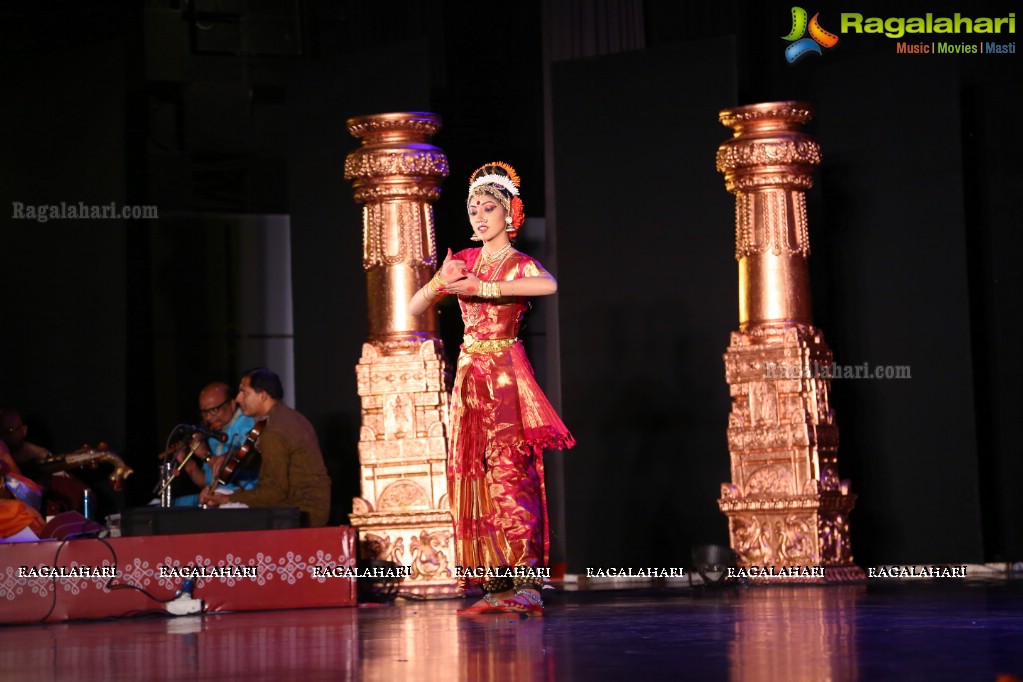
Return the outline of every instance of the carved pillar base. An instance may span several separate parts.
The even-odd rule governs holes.
[[[463,593],[453,576],[452,559],[454,555],[452,523],[450,513],[445,510],[419,513],[410,512],[388,513],[354,513],[350,516],[351,522],[358,529],[360,553],[366,558],[377,558],[410,567],[410,576],[403,581],[400,592],[411,592],[425,597],[442,598],[459,596]]]
[[[739,554],[739,566],[759,570],[764,567],[822,567],[820,574],[786,576],[785,581],[817,583],[865,580],[864,572],[854,564],[849,539],[848,517],[857,497],[849,491],[849,482],[839,480],[837,467],[838,429],[829,401],[830,380],[827,373],[833,359],[820,331],[806,324],[786,328],[758,328],[749,332],[734,332],[724,361],[733,404],[728,429],[732,484],[723,484],[719,507],[728,516],[731,546]],[[776,575],[754,575],[752,569],[748,577],[755,582],[780,582]]]
[[[359,530],[360,558],[388,560],[410,568],[410,575],[400,589],[430,596],[449,596],[459,592],[454,574],[453,525],[447,498],[445,425],[447,421],[448,399],[444,382],[444,359],[440,341],[432,340],[365,344],[356,370],[363,420],[359,442],[362,496],[354,500],[350,522]]]
[[[720,499],[719,504],[729,518],[729,530],[733,546],[740,555],[739,564],[741,577],[754,583],[765,584],[804,583],[817,584],[859,582],[866,580],[865,572],[851,561],[843,562],[818,558],[834,552],[831,537],[848,533],[848,514],[854,502],[845,496],[821,494],[800,497],[788,496],[779,498],[731,503]]]

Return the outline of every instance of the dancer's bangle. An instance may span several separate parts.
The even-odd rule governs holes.
[[[441,280],[439,273],[426,284],[426,289],[429,293],[428,301],[438,297],[439,292],[443,289],[446,284],[442,278]]]
[[[479,295],[482,298],[500,298],[501,296],[500,284],[497,282],[482,282],[480,286]]]

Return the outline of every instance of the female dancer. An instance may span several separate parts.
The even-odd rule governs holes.
[[[454,518],[456,563],[479,579],[485,598],[458,613],[514,612],[542,615],[541,572],[548,562],[549,540],[542,454],[544,449],[569,449],[575,441],[538,386],[521,342],[516,337],[530,297],[555,294],[558,283],[536,260],[514,249],[511,242],[524,219],[517,172],[508,164],[497,162],[485,165],[471,175],[467,206],[474,241],[481,241],[483,246],[448,254],[436,276],[412,297],[410,313],[419,315],[445,294],[457,294],[465,329],[452,395],[448,473],[450,507]]]

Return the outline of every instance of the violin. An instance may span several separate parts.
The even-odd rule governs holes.
[[[233,480],[239,469],[249,461],[252,453],[256,448],[256,443],[266,424],[266,419],[256,422],[251,430],[246,435],[245,441],[240,448],[226,455],[217,477],[217,485],[227,485]]]

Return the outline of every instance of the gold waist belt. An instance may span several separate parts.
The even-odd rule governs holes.
[[[470,335],[464,335],[464,349],[470,353],[494,353],[506,350],[514,345],[518,342],[517,337],[498,339],[477,339]]]

